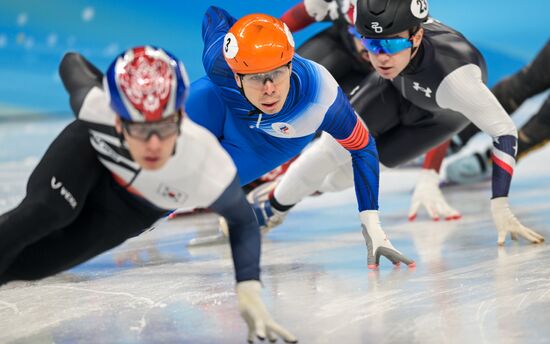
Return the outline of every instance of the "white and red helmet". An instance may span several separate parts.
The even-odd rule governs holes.
[[[109,67],[104,78],[104,87],[109,99],[110,106],[122,120],[136,122],[154,122],[172,115],[179,110],[183,110],[189,86],[189,80],[183,63],[169,53],[162,49],[150,46],[141,46],[129,49],[118,56]]]

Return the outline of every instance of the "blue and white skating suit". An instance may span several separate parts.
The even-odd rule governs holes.
[[[214,134],[229,153],[235,163],[240,180],[243,185],[250,182],[295,156],[314,138],[316,132],[325,131],[335,138],[352,155],[355,185],[359,211],[378,209],[378,187],[379,165],[375,143],[362,122],[358,118],[345,95],[329,72],[319,64],[295,55],[292,61],[292,71],[288,96],[281,111],[273,115],[258,113],[242,94],[222,53],[222,44],[225,35],[236,20],[223,9],[210,7],[207,11],[203,20],[203,37],[204,43],[203,60],[206,76],[194,82],[191,86],[190,95],[186,104],[186,111],[195,122],[207,128]]]

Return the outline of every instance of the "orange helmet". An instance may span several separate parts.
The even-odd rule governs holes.
[[[235,73],[244,74],[259,73],[273,70],[290,62],[294,54],[294,41],[291,33],[287,26],[280,20],[274,17],[263,14],[250,14],[238,20],[230,29],[224,38],[223,51],[225,59],[229,66]]]

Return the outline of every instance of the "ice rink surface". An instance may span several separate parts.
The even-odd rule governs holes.
[[[498,248],[489,208],[490,186],[489,181],[462,187],[450,187],[443,190],[449,202],[463,212],[463,219],[455,222],[431,222],[423,212],[413,224],[405,220],[412,190],[419,170],[398,169],[382,171],[380,204],[382,224],[396,248],[417,261],[416,269],[395,268],[385,259],[377,272],[366,268],[366,249],[360,229],[353,190],[311,198],[298,205],[284,224],[264,238],[262,260],[263,297],[274,318],[295,333],[303,343],[550,343],[550,249],[548,244],[536,245],[508,241],[505,247]],[[238,314],[229,244],[189,249],[185,244],[192,238],[214,233],[217,221],[211,214],[166,221],[150,231],[68,272],[34,283],[15,282],[0,288],[0,343],[246,343],[246,326]],[[27,177],[52,138],[66,124],[66,120],[51,120],[43,122],[0,123],[0,211],[4,212],[16,205],[23,196]],[[523,223],[550,239],[550,151],[548,147],[530,155],[518,164],[510,193],[512,209]]]

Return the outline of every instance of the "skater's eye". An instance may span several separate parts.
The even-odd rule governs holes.
[[[242,75],[242,79],[245,84],[252,87],[257,88],[261,88],[268,80],[275,84],[279,83],[285,80],[285,79],[289,74],[290,68],[290,64],[281,67],[277,69],[267,73],[248,74]]]

